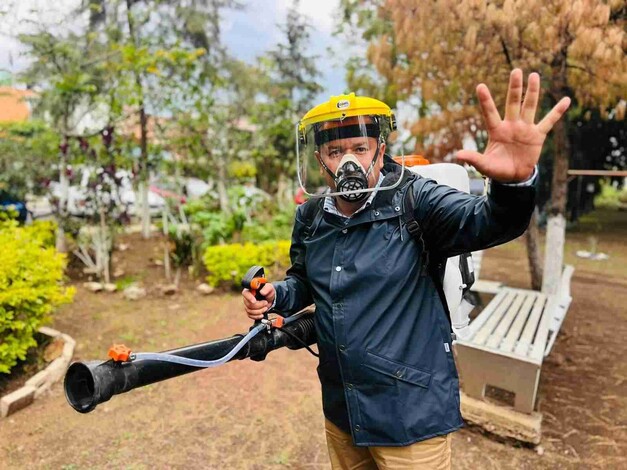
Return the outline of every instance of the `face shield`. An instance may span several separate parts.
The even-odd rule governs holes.
[[[391,184],[376,187],[383,162],[386,138],[393,127],[390,116],[376,115],[359,115],[305,124],[301,122],[297,125],[297,162],[299,182],[305,193],[312,197],[331,197],[338,196],[349,202],[356,202],[366,199],[372,191],[392,189],[399,184],[400,178]]]

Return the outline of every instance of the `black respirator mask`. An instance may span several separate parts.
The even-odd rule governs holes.
[[[368,178],[377,160],[380,146],[378,146],[372,161],[367,170],[365,170],[355,155],[351,154],[345,154],[342,159],[334,176],[327,167],[327,170],[332,177],[335,183],[337,191],[341,193],[348,193],[338,196],[348,202],[359,202],[366,198],[369,194],[368,192],[354,193],[353,191],[368,189]]]
[[[363,136],[364,134],[377,140],[377,148],[374,156],[370,164],[367,169],[364,168],[355,155],[347,153],[342,158],[335,173],[334,174],[320,158],[320,163],[335,183],[337,192],[342,193],[339,197],[348,202],[358,202],[363,200],[368,197],[369,192],[364,192],[356,193],[353,191],[363,190],[368,188],[368,178],[371,173],[378,158],[381,145],[380,130],[378,123],[374,122],[364,126],[352,125],[321,130],[316,133],[316,144],[319,146],[331,141]]]

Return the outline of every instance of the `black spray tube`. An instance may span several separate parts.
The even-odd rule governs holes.
[[[136,388],[203,369],[196,367],[154,360],[138,360],[126,362],[105,361],[75,362],[69,367],[64,380],[64,388],[67,401],[78,412],[87,413],[93,410],[100,403],[107,401],[114,395],[123,393]],[[291,349],[301,349],[303,345],[281,330],[286,330],[307,345],[316,344],[316,336],[313,315],[306,314],[279,329],[272,329],[270,333],[261,332],[250,340],[231,360],[250,358],[260,360],[269,352],[284,347]],[[223,357],[242,339],[242,334],[232,337],[166,351],[167,354],[202,360],[214,360]]]

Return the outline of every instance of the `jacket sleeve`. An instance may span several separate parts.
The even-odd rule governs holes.
[[[283,315],[288,316],[299,311],[313,303],[310,284],[307,278],[305,261],[306,255],[304,240],[306,227],[303,218],[302,204],[297,211],[292,235],[290,251],[291,267],[287,270],[286,277],[283,281],[273,283],[276,291],[276,300],[275,309]]]
[[[419,178],[413,187],[415,199],[415,218],[420,224],[428,247],[448,257],[471,251],[484,249],[508,242],[523,234],[528,225],[535,206],[535,184],[527,186],[515,186],[502,184],[492,181],[487,195],[481,196],[471,195],[437,183],[431,179]]]

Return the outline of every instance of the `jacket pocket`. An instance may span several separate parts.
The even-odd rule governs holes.
[[[424,388],[428,388],[431,378],[431,373],[416,368],[400,362],[389,359],[369,351],[367,351],[362,365],[370,369],[398,380],[417,385]]]

